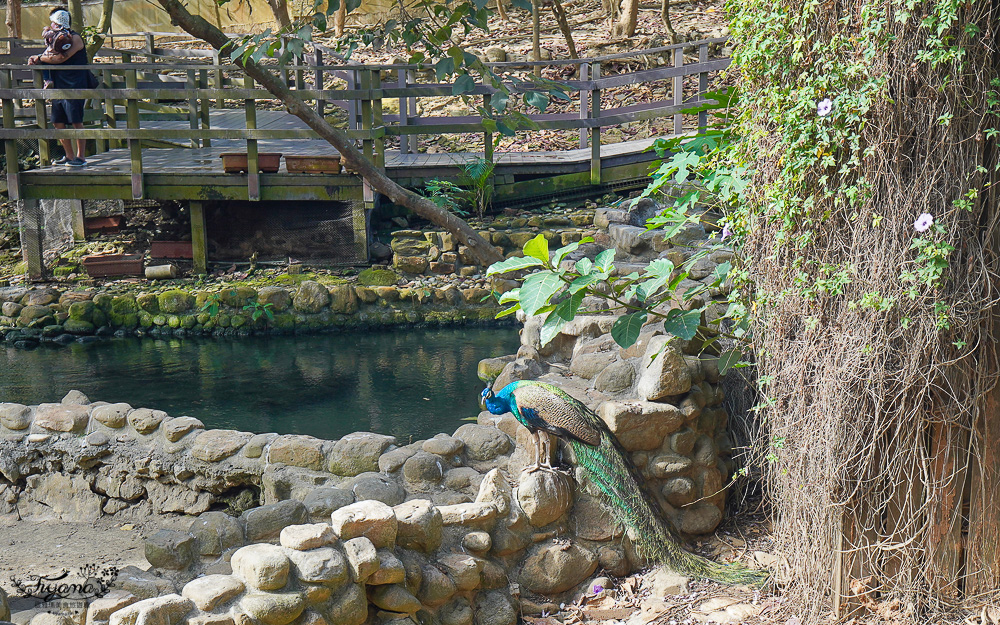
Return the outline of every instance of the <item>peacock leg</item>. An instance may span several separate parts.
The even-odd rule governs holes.
[[[526,469],[528,473],[532,473],[541,469],[540,458],[541,437],[541,432],[536,430],[532,433],[533,437],[535,450],[534,457],[534,463]]]
[[[551,463],[551,438],[547,433],[539,432],[540,441],[542,442],[542,449],[541,454],[542,458],[541,467],[548,470],[555,470]]]

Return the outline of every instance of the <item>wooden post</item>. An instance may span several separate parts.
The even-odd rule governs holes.
[[[18,208],[20,235],[23,260],[26,265],[28,278],[32,280],[41,280],[44,276],[44,269],[42,249],[43,218],[38,199],[24,199],[18,201]]]
[[[418,115],[417,106],[417,97],[412,97],[408,98],[407,109],[407,115],[416,117]],[[408,148],[411,154],[419,151],[419,135],[410,135],[410,139],[408,143]],[[416,84],[416,71],[408,68],[406,71],[407,78],[406,79],[408,84]]]
[[[324,81],[322,65],[323,63],[323,59],[322,50],[317,46],[314,50],[314,59],[316,67],[314,74],[314,90],[324,90]],[[316,108],[317,112],[320,116],[324,116],[325,104],[325,100],[318,97],[316,103]]]
[[[484,159],[488,162],[492,163],[494,158],[493,133],[488,131],[484,131]],[[490,105],[489,103],[491,96],[487,94],[483,96],[484,106],[484,110],[488,110]]]
[[[188,106],[189,124],[192,131],[198,131],[200,115],[198,105],[198,97],[195,95],[188,98]],[[187,73],[185,84],[186,88],[194,90],[198,87],[197,76],[196,70],[190,69]],[[196,136],[192,136],[190,143],[192,148],[200,147],[199,141]]]
[[[931,471],[929,480],[937,486],[930,492],[927,545],[928,549],[928,568],[931,575],[930,583],[941,596],[951,599],[957,598],[961,590],[964,545],[962,537],[963,497],[967,475],[969,432],[957,424],[938,422],[933,427],[930,444]]]
[[[382,100],[381,93],[381,73],[379,69],[371,70],[371,87],[374,91],[378,92],[372,102],[372,128],[373,132],[378,132],[384,129]],[[373,141],[375,165],[384,170],[385,166],[385,140],[384,136],[378,136]]]
[[[11,200],[16,200],[20,199],[19,184],[19,167],[17,145],[15,140],[9,139],[4,141],[4,147],[6,160],[8,195]],[[3,128],[15,129],[14,106],[14,100],[4,98],[2,103]],[[10,89],[12,85],[12,70],[4,70],[0,75],[0,88]]]
[[[408,124],[408,113],[407,109],[408,99],[404,96],[398,97],[399,119],[399,127],[406,127]],[[400,144],[400,154],[406,154],[410,153],[410,137],[405,134],[400,134],[399,138]],[[398,77],[398,88],[403,90],[407,87],[408,69],[400,69],[397,71]]]
[[[673,104],[678,106],[683,104],[683,75],[678,75],[673,78]],[[684,66],[683,47],[674,48],[674,68],[680,68]],[[683,116],[679,113],[675,113],[673,118],[674,124],[674,134],[681,134],[683,131]]]
[[[601,181],[601,126],[595,125],[591,130],[590,134],[591,140],[591,185],[599,185]],[[590,118],[595,124],[599,122],[601,105],[601,90],[595,87],[591,94]],[[600,78],[601,70],[601,65],[599,61],[592,63],[591,76],[594,81]]]
[[[39,129],[47,129],[48,125],[46,113],[46,107],[44,98],[35,98],[35,109],[36,123]],[[39,138],[38,142],[39,160],[41,166],[47,166],[51,164],[50,146],[48,139]],[[36,89],[42,89],[44,85],[41,68],[36,68],[33,72],[33,87]]]
[[[973,429],[978,460],[974,465],[970,495],[970,502],[966,592],[968,596],[984,596],[1000,586],[1000,517],[996,514],[1000,506],[1000,386],[994,384],[983,395]],[[1000,371],[1000,357],[995,346],[986,346],[986,370],[992,372]],[[1000,320],[995,317],[992,322],[996,328]],[[993,249],[997,249],[998,244],[994,236]]]
[[[201,128],[208,131],[211,127],[211,120],[210,113],[209,98],[202,96],[198,98],[200,105]],[[209,84],[208,70],[199,70],[199,76],[198,85],[199,89],[207,89]],[[202,147],[211,147],[211,139],[206,135],[201,142]]]
[[[699,88],[698,97],[703,98],[708,89],[708,73],[703,71],[699,73]],[[698,124],[699,132],[704,132],[707,127],[707,121],[708,115],[706,111],[701,111],[698,115]],[[699,63],[708,63],[708,44],[702,44],[699,48]]]
[[[110,97],[106,97],[103,101],[104,113],[103,117],[104,124],[109,128],[117,128],[117,122],[115,110],[114,99]],[[102,70],[102,76],[103,84],[109,88],[113,87],[112,86],[113,75],[111,70]],[[109,149],[119,148],[125,144],[120,140],[116,139],[111,139],[107,141]]]
[[[590,114],[589,106],[590,96],[590,90],[581,88],[579,95],[579,115],[580,119],[588,119]],[[586,127],[579,130],[579,145],[581,149],[588,147],[588,137],[589,131]],[[579,65],[580,81],[586,81],[589,79],[589,73],[590,65],[584,62]]]
[[[207,240],[206,225],[204,213],[204,207],[202,202],[193,201],[189,203],[189,214],[191,225],[193,266],[193,270],[196,275],[207,274]]]
[[[248,199],[256,201],[260,199],[260,184],[258,150],[258,143],[256,139],[247,139],[246,143],[247,151],[248,179]],[[249,97],[245,102],[246,126],[248,130],[257,129],[257,124],[255,99]],[[254,86],[254,79],[248,75],[244,77],[244,87],[251,90]]]
[[[366,159],[372,161],[374,157],[374,144],[371,135],[373,116],[373,106],[369,95],[365,95],[361,102],[361,129],[369,132],[362,137],[362,150]],[[370,92],[372,85],[372,70],[361,70],[361,80],[360,89]]]
[[[531,5],[532,9],[531,13],[532,19],[532,45],[533,47],[532,60],[541,63],[540,32],[540,9],[539,4],[542,0],[532,0]],[[541,77],[541,64],[533,66],[533,74],[537,77]]]
[[[220,91],[224,89],[225,80],[222,68],[221,59],[218,50],[213,50],[214,80],[214,88]],[[215,105],[217,109],[225,109],[225,101],[222,97],[215,100]]]
[[[86,240],[85,233],[83,201],[79,199],[72,199],[68,201],[71,214],[71,225],[73,236],[75,242],[82,242]]]
[[[139,139],[129,138],[128,143],[130,152],[132,193],[134,199],[142,199],[144,195],[144,188],[141,143]],[[126,102],[127,129],[139,129],[139,120],[138,103],[135,97],[129,97]],[[137,90],[137,75],[135,69],[128,69],[126,73],[126,89]]]

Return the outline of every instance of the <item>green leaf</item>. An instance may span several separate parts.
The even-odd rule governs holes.
[[[362,3],[362,0],[345,0],[346,4],[346,12],[349,13],[360,7]]]
[[[611,330],[611,334],[616,343],[623,348],[627,348],[633,345],[636,341],[647,318],[646,310],[620,316],[614,323]]]
[[[566,298],[559,303],[547,317],[540,330],[540,341],[542,346],[547,345],[559,332],[568,322],[573,320],[584,297],[584,293],[579,293]]]
[[[498,303],[502,304],[514,302],[519,302],[519,289],[516,288],[499,295],[498,299]]]
[[[638,290],[643,301],[647,300],[650,297],[668,281],[674,269],[673,263],[666,259],[658,259],[651,262],[647,267],[645,276],[647,279],[639,285]]]
[[[532,91],[524,94],[523,97],[524,102],[529,106],[536,108],[540,111],[544,112],[549,103],[550,99],[547,93]]]
[[[587,243],[593,242],[593,237],[583,237],[580,241],[561,247],[554,252],[552,260],[552,265],[557,267],[562,261],[565,256],[579,248],[580,245]]]
[[[576,272],[582,275],[587,275],[591,273],[593,269],[593,265],[592,261],[588,258],[583,258],[576,262],[575,267]]]
[[[724,283],[732,267],[731,263],[727,261],[727,262],[717,265],[711,276],[711,283],[714,287]]]
[[[449,76],[453,74],[455,70],[454,59],[447,57],[443,57],[435,65],[435,72],[437,80],[441,81],[446,79]]]
[[[595,265],[604,273],[609,273],[613,267],[613,263],[616,251],[614,247],[603,251],[597,255],[594,261]]]
[[[503,135],[512,137],[516,136],[516,131],[504,122],[498,122],[497,125],[499,132]]]
[[[508,102],[508,94],[502,91],[498,91],[493,93],[490,99],[490,105],[496,112],[501,113],[506,109]]]
[[[461,47],[457,46],[451,46],[446,52],[449,57],[453,59],[456,68],[461,67],[464,61],[464,52]]]
[[[739,349],[732,349],[720,354],[718,361],[718,366],[719,374],[723,375],[741,359],[743,354]]]
[[[497,314],[495,318],[499,319],[514,313],[522,308],[519,303],[509,308],[503,310]]]
[[[408,62],[410,64],[419,64],[423,62],[426,57],[424,53],[419,51],[416,51],[409,57]]]
[[[528,11],[532,11],[532,5],[530,0],[512,0],[512,5],[517,8]]]
[[[664,322],[664,330],[667,332],[685,340],[690,340],[696,335],[701,319],[701,310],[697,309],[689,311],[685,311],[678,309],[672,309],[668,312]]]
[[[476,87],[475,80],[469,74],[460,75],[453,85],[452,92],[453,95],[460,95],[474,91]]]
[[[584,289],[592,284],[601,280],[601,274],[590,273],[590,274],[580,276],[574,279],[569,286],[568,289],[571,293],[576,293]]]
[[[511,257],[511,258],[495,263],[488,268],[487,276],[497,275],[532,267],[541,266],[543,263],[537,259],[529,257]]]
[[[541,260],[543,263],[547,263],[549,259],[548,243],[544,236],[539,234],[524,245],[523,251],[525,255]]]
[[[561,290],[564,284],[557,274],[551,271],[542,271],[528,276],[524,281],[520,289],[520,297],[522,309],[529,315],[533,315],[548,304],[550,298]]]

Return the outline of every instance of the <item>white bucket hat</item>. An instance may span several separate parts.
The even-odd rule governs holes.
[[[70,28],[71,20],[69,12],[64,10],[57,10],[50,15],[51,21],[67,29]]]

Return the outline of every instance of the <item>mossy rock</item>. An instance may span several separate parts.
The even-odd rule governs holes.
[[[277,276],[272,280],[278,285],[295,286],[305,281],[316,279],[316,275],[312,273],[306,273],[302,274],[286,274]]]
[[[157,295],[152,293],[143,293],[135,298],[140,309],[154,315],[160,312],[160,308]]]
[[[167,325],[173,329],[177,329],[181,327],[181,320],[179,316],[173,315],[169,315],[167,318]]]
[[[138,314],[138,318],[139,324],[142,328],[149,328],[153,326],[153,316],[148,313],[143,312]]]
[[[248,324],[250,320],[248,316],[241,314],[234,314],[230,319],[230,327],[237,329],[242,327]]]
[[[296,326],[295,319],[295,315],[288,313],[277,313],[271,321],[269,325],[274,328],[285,330],[292,329]]]
[[[182,328],[187,329],[192,329],[198,324],[197,318],[193,315],[185,315],[180,318],[180,323]]]
[[[65,277],[70,275],[76,272],[77,268],[76,266],[57,266],[52,268],[52,275],[56,277]]]
[[[99,309],[106,311],[110,309],[114,298],[110,294],[104,293],[100,293],[95,295],[92,301]]]
[[[226,328],[230,327],[231,318],[229,314],[223,313],[219,313],[215,318],[216,326],[222,328]]]
[[[207,325],[212,319],[211,315],[207,312],[201,312],[197,314],[196,319],[197,323],[201,325]]]
[[[81,301],[70,304],[68,310],[69,318],[72,319],[92,322],[92,317],[96,308],[92,301]]]
[[[188,293],[179,289],[172,289],[158,295],[157,298],[160,311],[165,313],[172,314],[186,312],[194,306],[196,298]]]
[[[95,328],[93,324],[87,321],[70,318],[63,325],[64,331],[70,334],[83,335],[93,334]]]
[[[139,314],[135,313],[118,314],[113,312],[108,312],[108,319],[113,327],[120,328],[134,328],[140,324]],[[142,314],[149,316],[147,312]]]
[[[139,311],[138,305],[135,298],[131,295],[115,296],[111,303],[110,312],[119,315],[123,315],[131,313],[135,313]]]
[[[165,326],[167,323],[167,319],[166,315],[159,314],[153,316],[152,319],[153,324],[157,326]]]
[[[258,294],[257,290],[246,286],[234,288],[225,289],[220,292],[220,301],[225,304],[234,308],[242,309],[249,302],[257,300]]]
[[[387,269],[379,269],[369,268],[362,271],[358,276],[358,284],[365,286],[391,286],[396,284],[400,278],[395,272]]]
[[[97,327],[103,326],[107,325],[108,321],[107,315],[99,308],[95,308],[92,312],[89,320]]]

